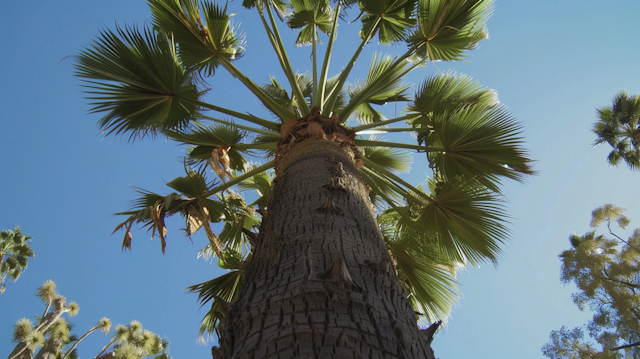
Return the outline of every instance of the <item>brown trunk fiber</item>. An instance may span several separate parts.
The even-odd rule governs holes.
[[[434,358],[426,338],[417,327],[415,314],[399,286],[368,197],[368,190],[347,151],[332,141],[311,138],[296,144],[281,159],[267,211],[247,269],[244,284],[238,299],[228,305],[220,339],[221,349],[214,348],[214,358]]]

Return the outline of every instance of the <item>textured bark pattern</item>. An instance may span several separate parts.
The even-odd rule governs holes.
[[[416,316],[399,286],[368,198],[368,190],[361,180],[351,158],[338,144],[322,139],[309,139],[295,145],[281,160],[280,172],[275,181],[271,198],[239,298],[231,303],[221,330],[220,349],[214,348],[214,358],[433,358],[433,353],[416,324]]]

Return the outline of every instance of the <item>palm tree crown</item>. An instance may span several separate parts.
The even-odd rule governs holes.
[[[312,137],[333,141],[348,150],[368,187],[395,270],[415,309],[432,319],[445,319],[457,297],[455,275],[457,268],[498,259],[501,243],[509,238],[500,191],[502,178],[522,181],[534,172],[522,144],[522,128],[493,92],[464,74],[448,73],[435,74],[418,84],[411,95],[407,74],[434,61],[457,61],[487,37],[486,22],[494,8],[492,0],[368,0],[346,1],[306,0],[279,1],[245,0],[243,6],[255,10],[280,64],[286,85],[271,77],[271,82],[260,87],[235,66],[248,51],[242,34],[232,24],[227,7],[205,0],[147,0],[152,14],[152,28],[125,27],[102,31],[96,40],[76,57],[76,73],[83,80],[93,112],[105,114],[98,124],[107,133],[137,138],[162,135],[186,146],[186,175],[167,183],[172,192],[166,196],[140,189],[130,211],[118,213],[127,217],[116,229],[125,229],[123,249],[131,249],[131,227],[137,223],[159,235],[164,253],[167,234],[164,217],[177,214],[184,218],[187,236],[203,228],[210,242],[200,255],[219,258],[220,266],[232,272],[194,287],[203,303],[213,300],[213,305],[204,322],[203,330],[214,330],[225,301],[234,299],[243,280],[245,263],[252,257],[252,245],[270,194],[272,179],[277,178],[281,159],[294,146]],[[250,90],[270,114],[259,116],[207,103],[205,82],[222,69],[230,73],[242,85]],[[359,43],[346,66],[330,75],[330,65],[339,25],[347,25],[351,7],[357,7],[361,26]],[[304,74],[293,69],[279,31],[278,19],[299,33],[294,45],[311,47],[311,71]],[[364,47],[373,42],[404,45],[398,56],[373,55],[366,79],[356,81],[349,76]],[[408,170],[414,152],[433,169],[427,187],[409,184],[399,176]],[[369,134],[397,133],[413,134],[414,143],[394,143]],[[403,115],[390,118],[379,107],[387,103],[407,103]],[[241,192],[250,190],[257,194],[248,202]],[[323,55],[317,45],[322,37],[327,41]],[[218,222],[225,224],[217,234],[210,224]],[[219,179],[209,179],[206,168],[210,167]],[[342,183],[336,182],[327,186],[339,191]]]
[[[7,277],[15,281],[19,278],[23,271],[27,268],[29,258],[33,258],[34,254],[30,246],[32,237],[24,236],[17,225],[14,230],[4,230],[0,231],[0,294],[5,292],[6,287],[4,282]]]
[[[622,159],[632,170],[640,170],[640,95],[631,96],[624,91],[614,95],[612,106],[602,107],[597,110],[599,119],[593,127],[593,131],[598,137],[595,143],[597,145],[605,142],[611,146],[612,150],[607,159],[610,165],[617,166]]]

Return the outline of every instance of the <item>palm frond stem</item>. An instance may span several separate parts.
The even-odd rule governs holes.
[[[340,91],[344,85],[346,81],[348,76],[365,45],[369,42],[377,30],[379,26],[381,20],[379,17],[371,28],[370,32],[364,37],[361,43],[345,68],[340,75],[339,80],[332,90],[325,106],[323,106],[322,116],[327,117],[331,115],[334,106],[338,98]]]
[[[281,66],[291,86],[293,95],[296,97],[298,105],[303,114],[309,113],[310,109],[306,101],[302,91],[297,81],[289,59],[275,20],[272,9],[271,10],[272,3],[269,1],[266,7],[271,25],[273,28],[274,39],[276,43],[274,47],[280,60],[281,57]],[[278,49],[275,49],[276,45]]]
[[[402,116],[383,121],[366,124],[350,128],[354,131],[357,132],[372,128],[383,126],[390,124],[391,124],[405,120],[410,120],[421,116],[418,114],[409,114]]]
[[[222,66],[230,72],[230,74],[239,79],[262,103],[266,108],[280,118],[284,122],[298,118],[295,114],[287,110],[278,104],[275,100],[265,93],[263,89],[256,84],[233,65],[231,61],[223,57],[222,56],[219,60]]]
[[[371,83],[362,91],[361,91],[353,98],[349,102],[338,114],[338,117],[345,120],[349,118],[356,107],[368,100],[371,95],[369,89],[375,88],[378,84],[382,84],[390,82],[389,76],[396,76],[395,71],[396,67],[400,66],[406,59],[410,57],[412,51],[411,49],[394,61],[394,62],[384,74]],[[401,73],[400,77],[404,76],[412,71],[416,68],[422,65],[422,61],[416,61],[413,65],[408,67]]]
[[[364,162],[365,166],[367,166],[375,170],[400,184],[410,190],[417,195],[424,201],[431,203],[435,202],[432,198],[402,179],[398,176],[394,174],[390,171],[382,167],[377,165],[375,162],[368,159],[364,157],[359,158]]]
[[[241,113],[231,110],[200,101],[198,101],[197,104],[198,106],[235,117],[252,123],[258,125],[274,130],[278,131],[280,126],[277,123],[267,120],[248,114]]]
[[[321,71],[318,84],[319,94],[313,97],[313,106],[317,106],[321,108],[322,112],[322,107],[325,101],[326,83],[328,75],[328,71],[333,47],[334,42],[337,36],[337,29],[338,23],[339,13],[341,9],[341,2],[338,2],[335,12],[335,16],[331,32],[329,37]]]
[[[282,136],[279,132],[268,130],[253,127],[244,125],[229,121],[227,121],[209,116],[205,115],[201,115],[198,117],[205,119],[210,120],[214,122],[229,126],[248,131],[262,134],[270,136]]]
[[[248,172],[247,172],[240,176],[236,177],[221,185],[205,193],[204,197],[208,197],[219,192],[223,191],[240,182],[244,180],[253,176],[254,175],[267,170],[275,166],[275,160],[272,160],[260,166]]]
[[[403,143],[397,143],[384,141],[380,141],[360,139],[355,139],[354,142],[357,146],[375,146],[397,148],[401,148],[408,149],[425,152],[440,152],[445,150],[443,148],[435,147],[428,147],[424,146],[407,144]]]

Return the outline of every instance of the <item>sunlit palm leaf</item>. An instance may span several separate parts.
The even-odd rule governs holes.
[[[428,58],[433,61],[442,60],[449,61],[458,60],[464,57],[464,51],[475,48],[479,42],[487,38],[486,22],[494,8],[492,0],[420,0],[418,4],[417,12],[418,20],[418,26],[408,39],[408,44],[416,51],[417,55],[423,58]]]
[[[300,73],[296,74],[295,73],[296,81],[301,90],[302,95],[304,98],[299,101],[296,97],[292,98],[289,94],[273,76],[271,78],[271,83],[262,86],[263,90],[277,102],[281,106],[291,112],[295,112],[298,116],[303,117],[302,108],[302,104],[299,102],[302,101],[308,105],[307,99],[311,96],[312,88],[312,78],[306,74],[298,74]]]
[[[184,127],[194,118],[197,108],[196,102],[200,95],[190,72],[185,69],[177,57],[175,45],[166,35],[129,27],[117,29],[115,33],[109,30],[101,31],[100,37],[89,47],[80,52],[75,63],[76,75],[84,80],[87,96],[90,101],[91,112],[104,112],[108,113],[99,122],[100,127],[109,133],[122,134],[128,133],[132,137],[154,134],[166,130]]]
[[[398,63],[396,58],[379,54],[374,54],[372,58],[368,75],[364,83],[359,84],[354,88],[350,90],[351,99],[346,107],[338,112],[339,119],[347,119],[357,107],[364,103],[370,103],[381,104],[390,101],[404,101],[408,99],[404,93],[410,86],[402,83],[404,77],[416,66],[407,61],[402,61]]]
[[[433,236],[436,240],[439,247],[452,262],[464,263],[468,262],[472,265],[476,265],[485,260],[496,262],[500,251],[500,246],[508,237],[509,232],[506,226],[506,214],[499,198],[481,186],[477,186],[474,182],[465,182],[448,183],[430,181],[430,187],[432,192],[430,201],[412,202],[409,207],[398,209],[398,213],[403,215],[400,221],[401,226],[406,226],[414,232],[423,232]],[[410,217],[411,221],[406,220]]]
[[[229,170],[243,170],[246,162],[241,150],[239,150],[234,146],[240,143],[245,137],[245,132],[237,128],[230,125],[222,125],[218,124],[206,126],[199,124],[195,124],[191,129],[179,131],[169,131],[166,133],[168,137],[176,141],[192,146],[188,151],[189,164],[193,165],[199,163],[205,162],[211,165],[218,175],[222,177],[228,174]]]
[[[481,84],[470,77],[465,75],[450,72],[443,74],[433,75],[429,77],[418,86],[413,101],[407,107],[407,113],[414,113],[422,115],[422,118],[412,121],[413,125],[423,124],[427,126],[430,125],[430,118],[435,114],[439,114],[455,112],[469,106],[476,105],[488,107],[499,103],[497,94],[494,90],[483,88]]]
[[[381,44],[387,44],[407,39],[407,30],[416,23],[414,16],[416,0],[360,0],[358,3],[361,9],[365,14],[362,18],[363,27],[360,32],[361,38],[370,32],[373,26],[378,25],[378,36]]]
[[[193,66],[203,70],[206,75],[213,75],[221,59],[232,60],[239,58],[244,50],[244,36],[237,34],[230,21],[232,15],[226,14],[226,6],[222,8],[212,2],[206,1],[201,2],[202,8],[200,10],[200,2],[193,0],[148,0],[152,13],[153,25],[162,31],[170,33],[179,45],[179,56],[183,63],[189,67]]]
[[[331,32],[334,16],[334,12],[328,0],[292,0],[291,4],[295,10],[289,18],[287,23],[291,29],[301,29],[295,42],[298,47],[311,44],[314,40],[319,41],[317,30],[327,34]]]
[[[422,127],[418,132],[419,141],[424,143],[425,147],[440,149],[435,151],[430,150],[426,153],[431,166],[444,180],[451,181],[461,177],[468,180],[473,179],[495,192],[499,191],[500,176],[520,181],[524,180],[526,175],[530,175],[535,173],[531,167],[531,161],[522,145],[523,141],[521,137],[522,127],[508,112],[505,107],[500,105],[487,107],[478,105],[465,108],[459,111],[451,113],[433,114],[431,125]]]
[[[363,146],[359,148],[364,152],[364,157],[373,162],[377,165],[388,170],[403,172],[409,172],[411,167],[412,157],[411,153],[408,151],[400,149],[372,146]]]
[[[607,158],[610,165],[615,166],[622,160],[633,170],[640,170],[640,95],[631,96],[626,92],[623,91],[615,95],[612,102],[612,106],[604,107],[598,109],[598,115],[599,119],[593,127],[593,131],[598,137],[594,144],[608,143],[613,149]]]
[[[189,293],[198,293],[198,300],[203,306],[208,302],[213,301],[210,309],[203,319],[203,324],[200,330],[200,335],[206,333],[213,334],[219,323],[220,318],[224,316],[224,310],[218,298],[223,300],[229,302],[236,298],[243,280],[244,274],[244,261],[246,260],[239,252],[231,250],[225,250],[222,255],[219,265],[223,268],[232,271],[212,280],[191,286],[187,288]]]

